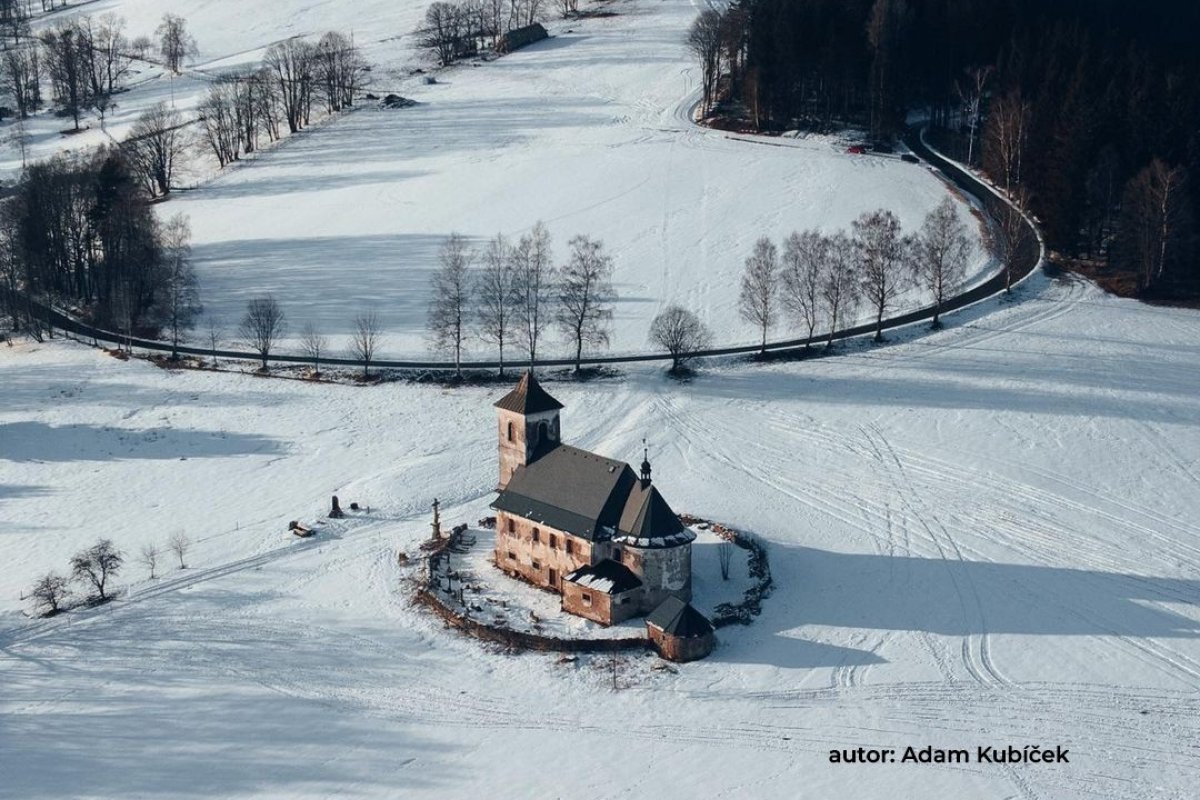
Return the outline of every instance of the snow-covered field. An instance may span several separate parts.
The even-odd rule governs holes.
[[[645,366],[585,384],[554,383],[568,442],[635,461],[647,436],[657,484],[675,508],[750,531],[768,541],[776,589],[753,626],[723,630],[711,658],[662,673],[652,657],[626,656],[614,690],[610,659],[507,654],[456,634],[409,603],[411,572],[396,564],[395,551],[416,552],[437,496],[446,526],[484,517],[496,477],[493,402],[505,389],[330,385],[158,368],[60,341],[0,348],[0,798],[663,797],[1130,799],[1196,797],[1200,764],[1200,315],[1109,298],[1085,283],[1036,275],[1019,287],[1018,302],[991,300],[949,317],[949,329],[831,358],[763,366],[718,362],[684,386]],[[363,110],[315,128],[161,208],[191,214],[206,304],[232,323],[247,296],[273,290],[295,323],[312,318],[338,335],[363,303],[374,303],[389,326],[387,354],[421,353],[425,283],[446,233],[518,235],[542,217],[560,246],[576,231],[604,238],[618,265],[617,350],[640,349],[655,309],[677,300],[702,309],[724,343],[751,338],[734,314],[737,274],[753,239],[806,226],[841,227],[867,207],[890,206],[911,229],[946,190],[926,169],[879,157],[848,157],[834,140],[739,141],[687,122],[696,82],[681,37],[696,8],[679,0],[614,2],[620,17],[554,26],[555,39],[487,65],[450,70],[433,86],[404,76],[422,3],[411,0],[94,0],[88,13],[121,12],[134,33],[150,31],[164,10],[184,13],[201,45],[199,71],[258,60],[265,45],[292,34],[351,29],[377,65],[376,81],[423,103],[405,111]],[[114,603],[45,620],[26,618],[22,591],[97,537],[109,537],[130,556]],[[1064,765],[829,765],[830,748],[1027,746],[1069,747]],[[193,104],[205,82],[196,72],[172,82],[149,72],[110,121],[114,135],[154,98]],[[194,542],[188,566],[150,581],[133,556],[183,530]],[[315,521],[334,495],[371,507],[303,541],[286,533],[288,520]],[[45,118],[34,123],[35,155],[102,140],[98,130],[62,141]]]
[[[699,95],[697,72],[683,38],[697,8],[685,0],[629,0],[608,4],[618,17],[551,23],[552,38],[493,62],[443,71],[434,86],[407,71],[421,60],[410,32],[417,26],[425,0],[393,2],[284,2],[247,16],[233,0],[197,3],[102,0],[82,8],[93,15],[112,9],[128,17],[130,30],[151,30],[162,11],[173,9],[187,17],[203,50],[198,68],[172,83],[157,71],[126,96],[109,129],[117,138],[147,102],[174,96],[182,109],[196,105],[207,85],[202,76],[258,62],[266,46],[288,36],[351,29],[376,68],[369,87],[376,93],[397,92],[420,102],[415,108],[383,111],[372,105],[314,127],[160,207],[162,214],[187,213],[191,218],[203,302],[231,333],[250,299],[270,292],[285,305],[293,340],[312,321],[342,350],[356,315],[369,306],[378,312],[388,333],[381,349],[390,358],[427,356],[426,315],[439,246],[454,231],[480,246],[498,232],[515,239],[542,219],[554,234],[556,260],[565,262],[569,237],[581,233],[602,239],[614,262],[617,294],[612,352],[645,351],[651,319],[667,304],[680,303],[701,313],[723,344],[754,343],[757,332],[738,318],[735,299],[744,260],[760,235],[778,241],[794,230],[814,227],[833,232],[875,207],[891,208],[910,232],[949,190],[934,173],[893,156],[851,156],[838,138],[781,139],[738,137],[694,126],[688,116]],[[972,282],[987,272],[991,262],[981,246],[969,271]],[[472,343],[471,357],[495,357],[483,344]],[[902,305],[925,305],[929,300],[910,291]],[[961,212],[973,232],[979,227],[962,201]],[[96,130],[71,146],[104,136]],[[553,342],[546,355],[567,351]]]
[[[716,653],[671,675],[651,671],[652,658],[630,658],[614,693],[607,659],[559,665],[552,655],[504,655],[449,631],[409,604],[395,549],[415,550],[435,495],[444,502],[446,524],[482,517],[496,477],[491,402],[499,391],[390,384],[367,389],[160,369],[61,344],[0,349],[0,525],[7,557],[0,575],[0,795],[7,797],[300,797],[491,796],[1191,798],[1200,780],[1200,461],[1200,316],[1108,298],[1086,284],[1035,278],[1021,289],[1021,303],[990,302],[953,318],[954,328],[904,343],[796,365],[716,367],[685,387],[648,368],[584,386],[550,384],[565,404],[566,438],[610,455],[634,458],[648,435],[657,484],[676,508],[738,525],[769,540],[777,589],[754,626],[724,630]],[[190,569],[150,583],[135,565],[122,578],[130,594],[106,607],[41,622],[21,618],[18,591],[100,535],[131,553],[182,528],[197,540]],[[1057,744],[1071,749],[1070,765],[831,766],[825,752],[833,747],[960,746]],[[314,541],[287,536],[286,521],[320,515],[333,492],[373,508]]]

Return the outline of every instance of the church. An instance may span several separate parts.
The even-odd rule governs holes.
[[[496,512],[495,565],[503,571],[561,595],[563,610],[608,625],[652,613],[670,599],[676,606],[690,602],[692,589],[692,543],[696,535],[687,529],[652,483],[650,462],[645,457],[637,473],[630,465],[561,442],[560,412],[564,407],[527,372],[514,389],[495,403],[498,420],[499,494],[491,506]]]

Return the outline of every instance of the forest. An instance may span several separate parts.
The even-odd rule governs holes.
[[[914,113],[930,120],[934,142],[951,155],[981,168],[1039,219],[1056,260],[1084,271],[1120,292],[1160,300],[1195,299],[1200,293],[1200,273],[1195,258],[1196,217],[1200,202],[1200,94],[1200,53],[1195,46],[1200,5],[1170,0],[1133,4],[1116,0],[816,0],[742,0],[723,13],[701,14],[688,39],[702,64],[707,103],[761,131],[798,129],[826,132],[861,126],[877,141],[891,140]]]

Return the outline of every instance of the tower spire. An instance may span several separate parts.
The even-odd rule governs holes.
[[[643,453],[644,457],[641,466],[641,481],[643,486],[649,485],[651,481],[651,466],[648,457],[648,448],[645,437],[643,439]]]

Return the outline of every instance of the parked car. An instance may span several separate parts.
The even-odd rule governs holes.
[[[847,149],[847,153],[852,154],[865,154],[867,151],[865,146],[861,145],[852,145]]]
[[[921,162],[918,157],[910,153],[905,153],[901,155],[901,160],[902,160],[908,163],[917,164]]]

